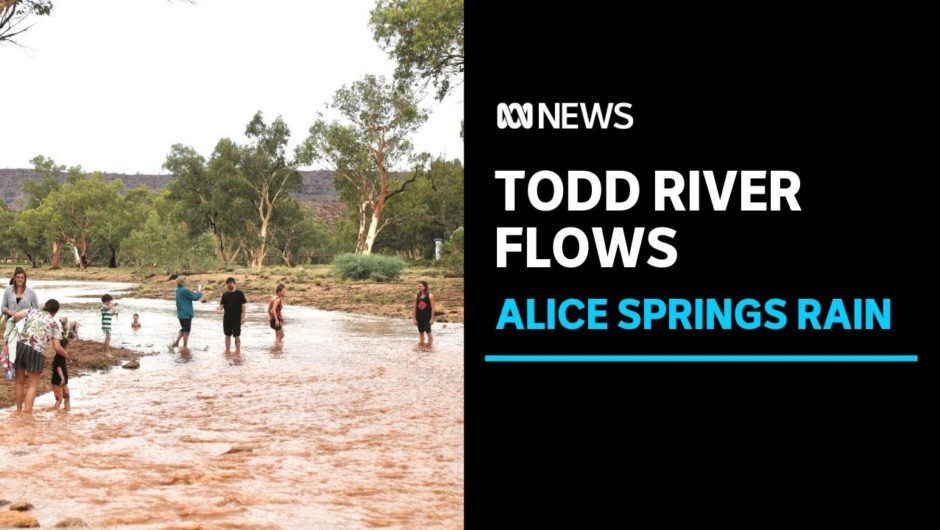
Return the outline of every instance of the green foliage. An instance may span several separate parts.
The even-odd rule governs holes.
[[[176,218],[186,223],[193,235],[207,231],[213,236],[214,252],[223,267],[236,260],[259,267],[273,252],[288,264],[293,264],[296,249],[293,242],[298,239],[298,224],[302,222],[297,203],[290,194],[301,191],[302,179],[297,169],[298,159],[288,157],[287,152],[290,131],[283,119],[279,117],[269,124],[264,121],[261,112],[257,112],[246,127],[245,133],[249,140],[248,144],[240,145],[227,138],[220,139],[208,162],[192,148],[178,144],[172,147],[163,166],[176,177],[169,189],[179,202],[174,209]]]
[[[361,80],[336,92],[331,107],[339,111],[343,119],[329,123],[319,119],[310,129],[308,138],[298,153],[298,159],[305,163],[320,161],[335,169],[334,182],[341,198],[358,216],[359,227],[356,248],[357,253],[371,253],[375,238],[369,238],[368,234],[378,235],[386,225],[382,220],[383,211],[387,200],[406,191],[407,185],[414,180],[405,174],[391,172],[400,164],[414,164],[409,136],[427,120],[427,112],[418,107],[418,96],[408,88],[389,83],[382,77],[367,75]]]
[[[146,219],[148,214],[151,210],[152,195],[143,186],[123,194],[117,193],[110,198],[110,205],[102,205],[104,215],[94,221],[90,227],[90,231],[96,241],[101,243],[102,250],[109,267],[117,267],[119,263],[119,255],[121,251],[121,243],[129,234],[131,230],[137,227],[142,219]]]
[[[244,217],[245,235],[244,242],[253,266],[258,269],[264,262],[270,250],[272,235],[280,227],[296,218],[291,211],[296,209],[296,201],[289,195],[302,189],[302,179],[297,169],[299,162],[296,158],[288,158],[286,149],[290,136],[290,131],[283,119],[279,116],[269,124],[265,123],[259,110],[247,126],[244,134],[249,138],[249,144],[239,147],[240,156],[234,168],[238,189],[242,190],[245,198],[244,205],[250,207],[251,215]]]
[[[334,259],[333,265],[337,273],[341,278],[349,280],[364,280],[369,279],[374,281],[383,282],[397,279],[407,264],[401,259],[397,257],[378,255],[341,254]]]
[[[14,230],[15,216],[14,212],[10,211],[5,202],[0,201],[0,252],[4,257],[14,255],[19,242],[18,235]]]
[[[446,240],[454,230],[464,224],[464,174],[463,167],[459,160],[449,161],[438,159],[433,161],[427,171],[422,171],[406,193],[387,206],[386,215],[390,222],[382,236],[381,242],[376,248],[383,252],[393,252],[414,260],[422,258],[434,259],[434,239],[439,238]]]
[[[208,231],[215,239],[215,253],[222,265],[232,260],[234,248],[246,229],[244,219],[251,214],[244,191],[237,183],[236,167],[241,154],[238,146],[228,139],[222,139],[217,144],[209,162],[191,147],[178,144],[172,146],[163,167],[175,176],[168,189],[173,202],[173,218],[185,223],[192,237]]]
[[[431,83],[437,90],[437,98],[442,100],[452,88],[454,80],[461,77],[464,71],[464,0],[378,0],[371,13],[370,24],[373,30],[373,37],[390,55],[397,63],[396,78],[407,82],[419,78]]]
[[[190,238],[185,224],[161,219],[156,211],[151,211],[145,223],[137,229],[131,231],[122,243],[125,264],[139,268],[159,268],[169,272],[182,270],[193,271],[203,271],[211,269],[216,265],[214,254],[214,242],[212,236],[206,233]]]
[[[8,231],[9,243],[17,250],[12,253],[17,255],[16,251],[23,252],[30,261],[33,266],[37,266],[44,253],[49,251],[50,243],[47,239],[45,221],[37,210],[26,210],[17,217],[12,226]]]
[[[460,227],[453,232],[449,240],[445,242],[442,256],[443,265],[446,275],[462,277],[464,274],[464,228]]]
[[[87,249],[94,230],[115,222],[115,216],[122,216],[119,210],[122,197],[120,193],[124,184],[118,180],[105,183],[102,173],[96,173],[90,177],[84,176],[77,167],[70,170],[68,178],[64,184],[50,192],[35,211],[40,218],[43,230],[43,235],[47,241],[61,241],[79,250],[83,266],[87,264]]]
[[[23,182],[23,190],[27,201],[26,208],[38,208],[49,194],[59,188],[59,175],[67,170],[65,166],[56,164],[53,160],[40,155],[38,155],[31,160],[35,171],[39,177],[39,181],[30,181],[28,180]]]
[[[329,222],[314,218],[308,217],[305,221],[309,228],[309,238],[307,246],[302,246],[298,252],[299,263],[322,264],[331,263],[336,256],[346,253],[351,253],[355,251],[357,225],[355,219],[348,217]]]

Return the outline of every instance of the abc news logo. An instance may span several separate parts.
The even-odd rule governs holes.
[[[538,103],[536,107],[531,103],[498,103],[497,108],[497,125],[499,129],[532,129],[536,124],[538,129],[550,128],[555,129],[607,129],[612,126],[617,129],[630,129],[633,124],[633,117],[627,112],[632,107],[630,103],[595,103],[591,104],[575,102],[571,103]]]

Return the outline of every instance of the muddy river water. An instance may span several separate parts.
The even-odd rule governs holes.
[[[197,303],[189,354],[167,349],[178,328],[173,301],[118,298],[120,312],[113,325],[112,344],[144,352],[139,370],[116,370],[71,379],[72,411],[52,412],[52,394],[39,397],[32,417],[0,409],[0,499],[27,500],[36,507],[30,512],[46,528],[67,517],[79,517],[92,527],[156,529],[169,528],[459,528],[463,526],[463,326],[436,323],[433,347],[420,347],[411,320],[361,316],[293,306],[285,305],[285,339],[282,349],[272,348],[274,337],[266,321],[264,300],[250,300],[240,356],[224,353],[221,314],[214,311],[220,293],[215,292],[207,305]],[[82,339],[102,340],[98,299],[103,292],[118,293],[126,284],[29,280],[41,302],[54,297],[64,305],[61,314],[80,320]],[[139,313],[143,328],[133,332],[129,323],[134,312]]]

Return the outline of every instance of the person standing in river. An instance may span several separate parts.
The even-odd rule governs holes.
[[[225,337],[225,354],[230,353],[231,336],[234,336],[235,344],[235,355],[240,354],[240,340],[241,326],[244,325],[246,318],[246,308],[247,300],[243,292],[236,288],[236,280],[232,277],[228,277],[226,281],[227,291],[223,293],[217,310],[223,310],[223,330]]]
[[[270,326],[276,333],[276,338],[275,345],[280,345],[284,337],[283,324],[282,309],[286,292],[284,284],[278,284],[276,288],[276,295],[269,301],[268,308],[269,320]]]
[[[70,392],[68,384],[67,353],[64,355],[58,351],[56,351],[52,366],[51,384],[56,402],[53,410],[59,410],[60,405],[64,404],[64,411],[70,410]],[[67,352],[69,343],[68,339],[62,338],[59,342],[64,351]]]
[[[55,352],[67,357],[68,353],[60,344],[61,330],[59,323],[53,318],[61,306],[56,299],[49,299],[44,305],[42,311],[32,308],[14,313],[13,320],[17,321],[26,319],[16,347],[15,374],[15,398],[17,411],[31,412],[35,400],[38,382],[45,365],[44,353],[51,343]],[[24,383],[27,387],[24,393]]]
[[[4,293],[2,303],[2,319],[6,325],[4,333],[4,343],[6,343],[13,328],[14,324],[12,317],[19,311],[31,309],[39,309],[38,299],[33,290],[27,287],[27,278],[25,269],[22,267],[17,267],[14,272],[14,275]]]
[[[413,322],[418,328],[420,344],[425,344],[425,333],[427,336],[427,344],[431,345],[433,341],[431,333],[431,326],[434,322],[434,300],[433,295],[429,293],[427,281],[419,281],[418,286],[418,292],[416,296]]]
[[[171,350],[179,345],[181,338],[183,342],[183,350],[188,350],[188,340],[191,329],[192,320],[194,316],[194,310],[192,302],[201,299],[203,294],[200,284],[195,292],[185,287],[187,277],[181,274],[177,279],[177,285],[175,296],[178,317],[181,328],[174,342],[170,347]]]

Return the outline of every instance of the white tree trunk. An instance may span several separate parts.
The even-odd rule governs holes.
[[[377,215],[373,214],[370,221],[368,231],[365,242],[365,247],[363,250],[362,254],[366,255],[370,255],[373,247],[378,230],[380,219]]]
[[[81,259],[81,257],[78,250],[76,246],[72,245],[71,246],[71,247],[73,251],[76,263],[80,270],[84,270],[84,265]]]
[[[267,229],[270,221],[270,213],[261,219],[262,222],[259,234],[259,245],[256,250],[254,256],[254,262],[253,264],[256,269],[260,269],[262,265],[267,251],[266,246]]]
[[[357,239],[356,254],[367,254],[371,252],[371,246],[368,251],[366,250],[367,230],[367,221],[366,209],[370,203],[367,201],[362,203],[359,208],[359,227]]]

